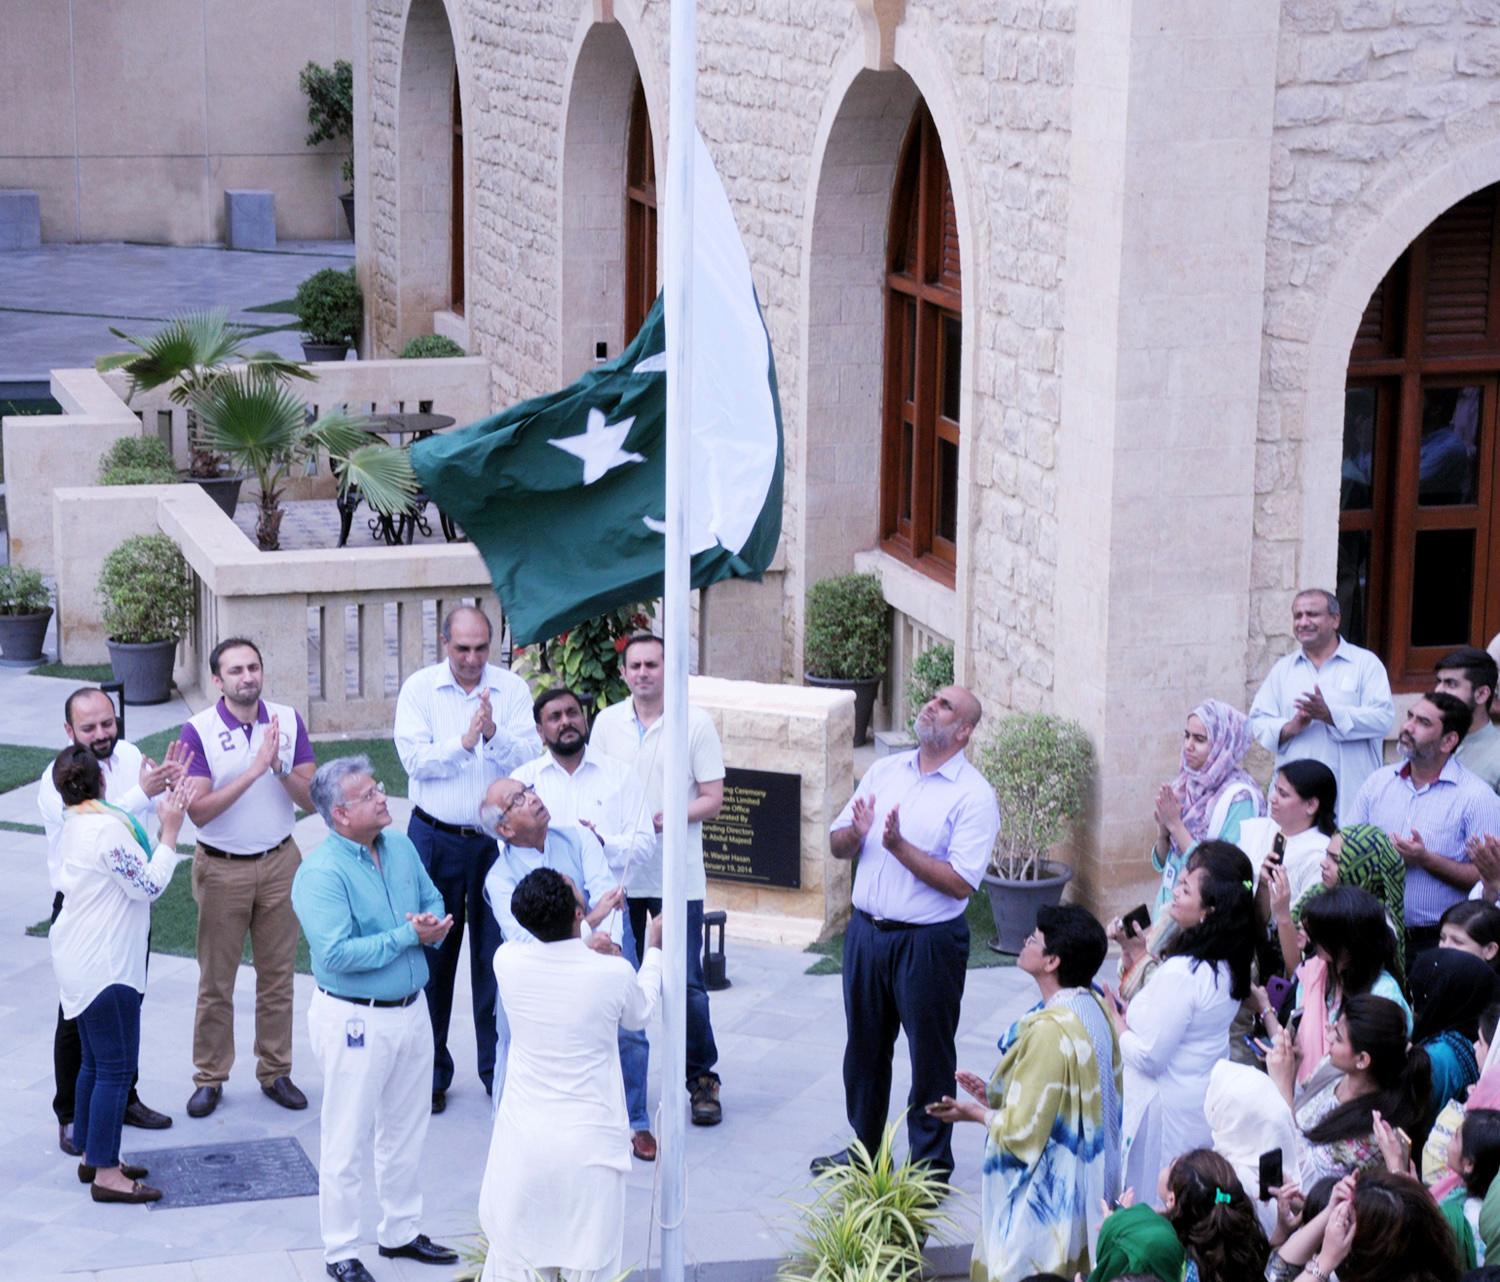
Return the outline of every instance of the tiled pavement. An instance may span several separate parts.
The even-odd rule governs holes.
[[[57,1146],[49,1106],[52,1089],[50,1050],[56,999],[46,942],[22,933],[50,907],[42,837],[0,830],[0,859],[8,889],[0,903],[0,1084],[9,1105],[0,1115],[0,1277],[36,1282],[58,1275],[112,1282],[279,1281],[323,1278],[315,1198],[302,1198],[173,1211],[94,1205]],[[700,1278],[770,1277],[771,1261],[790,1239],[791,1199],[805,1183],[808,1158],[837,1148],[847,1137],[841,1111],[842,1006],[838,977],[806,977],[806,954],[739,942],[730,937],[729,989],[712,996],[724,1085],[725,1121],[712,1131],[689,1128],[686,1251]],[[252,1073],[253,971],[242,969],[237,992],[236,1036],[241,1055],[219,1111],[204,1121],[186,1118],[196,967],[192,959],[155,956],[143,1016],[142,1097],[177,1120],[164,1134],[126,1130],[126,1151],[149,1162],[149,1149],[202,1141],[295,1135],[314,1161],[318,1153],[317,1113],[323,1085],[307,1047],[304,1015],[311,981],[297,979],[294,1074],[312,1102],[306,1114],[282,1112],[257,1091]],[[489,1131],[489,1105],[472,1071],[473,1027],[456,1020],[452,1039],[460,1073],[447,1113],[433,1120],[423,1159],[427,1230],[441,1242],[471,1234]],[[969,972],[959,1042],[959,1063],[986,1074],[993,1063],[995,1038],[1033,999],[1029,979],[1012,968]],[[68,683],[0,671],[0,741],[48,742]],[[644,1263],[655,1168],[636,1162],[629,1186],[626,1261]],[[982,1136],[970,1126],[956,1140],[961,1237],[971,1241]],[[379,1281],[447,1277],[447,1272],[377,1258],[372,1244],[363,1257]],[[32,801],[26,789],[0,797],[0,818],[30,822]],[[899,1109],[907,1089],[903,1047],[898,1045],[893,1100]],[[299,824],[298,837],[305,850],[319,838],[319,820]],[[470,1004],[463,979],[457,1011]],[[143,715],[132,734],[155,728]],[[374,1215],[367,1212],[366,1232],[373,1243]],[[653,1070],[653,1107],[660,1086]]]

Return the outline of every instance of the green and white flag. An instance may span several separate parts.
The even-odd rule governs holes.
[[[661,596],[664,559],[666,380],[663,304],[659,296],[639,333],[622,354],[561,391],[526,401],[469,427],[414,443],[411,461],[428,497],[462,525],[485,559],[518,646],[550,638],[617,605]],[[693,477],[689,511],[692,587],[703,587],[729,576],[759,578],[774,554],[780,533],[783,481],[783,436],[773,359],[743,247],[722,185],[700,136],[695,159],[693,315]]]

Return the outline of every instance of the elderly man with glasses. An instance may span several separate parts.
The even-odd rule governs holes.
[[[454,924],[411,839],[394,828],[383,787],[374,779],[369,759],[362,756],[336,759],[318,768],[311,785],[311,799],[331,832],[303,861],[292,884],[292,904],[309,943],[316,986],[308,1011],[310,1043],[324,1077],[320,1138],[319,1209],[327,1273],[340,1282],[369,1282],[371,1275],[356,1256],[360,1225],[361,1170],[366,1149],[371,1149],[381,1216],[377,1232],[379,1255],[441,1265],[457,1263],[457,1253],[418,1232],[423,1205],[418,1175],[430,1114],[429,1093],[434,1053],[428,1005],[422,998],[429,971],[424,947],[439,944]]]

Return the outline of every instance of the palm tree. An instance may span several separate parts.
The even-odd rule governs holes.
[[[370,435],[356,418],[340,410],[330,411],[311,423],[302,401],[272,375],[248,367],[222,374],[197,401],[208,447],[256,475],[260,493],[256,535],[258,547],[266,552],[279,549],[282,486],[295,467],[315,468],[318,452],[326,452],[344,495],[351,485],[357,486],[372,510],[391,517],[408,509],[418,484],[406,453]]]

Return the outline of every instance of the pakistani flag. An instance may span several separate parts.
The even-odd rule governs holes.
[[[666,365],[662,298],[658,297],[640,332],[622,354],[561,391],[526,401],[469,427],[414,443],[411,460],[429,498],[462,525],[484,557],[518,646],[550,638],[617,605],[656,598],[662,594],[665,542]],[[692,327],[693,401],[689,519],[692,587],[703,587],[730,576],[759,578],[774,554],[780,531],[783,479],[781,417],[769,340],[727,197],[700,135],[696,149]]]

